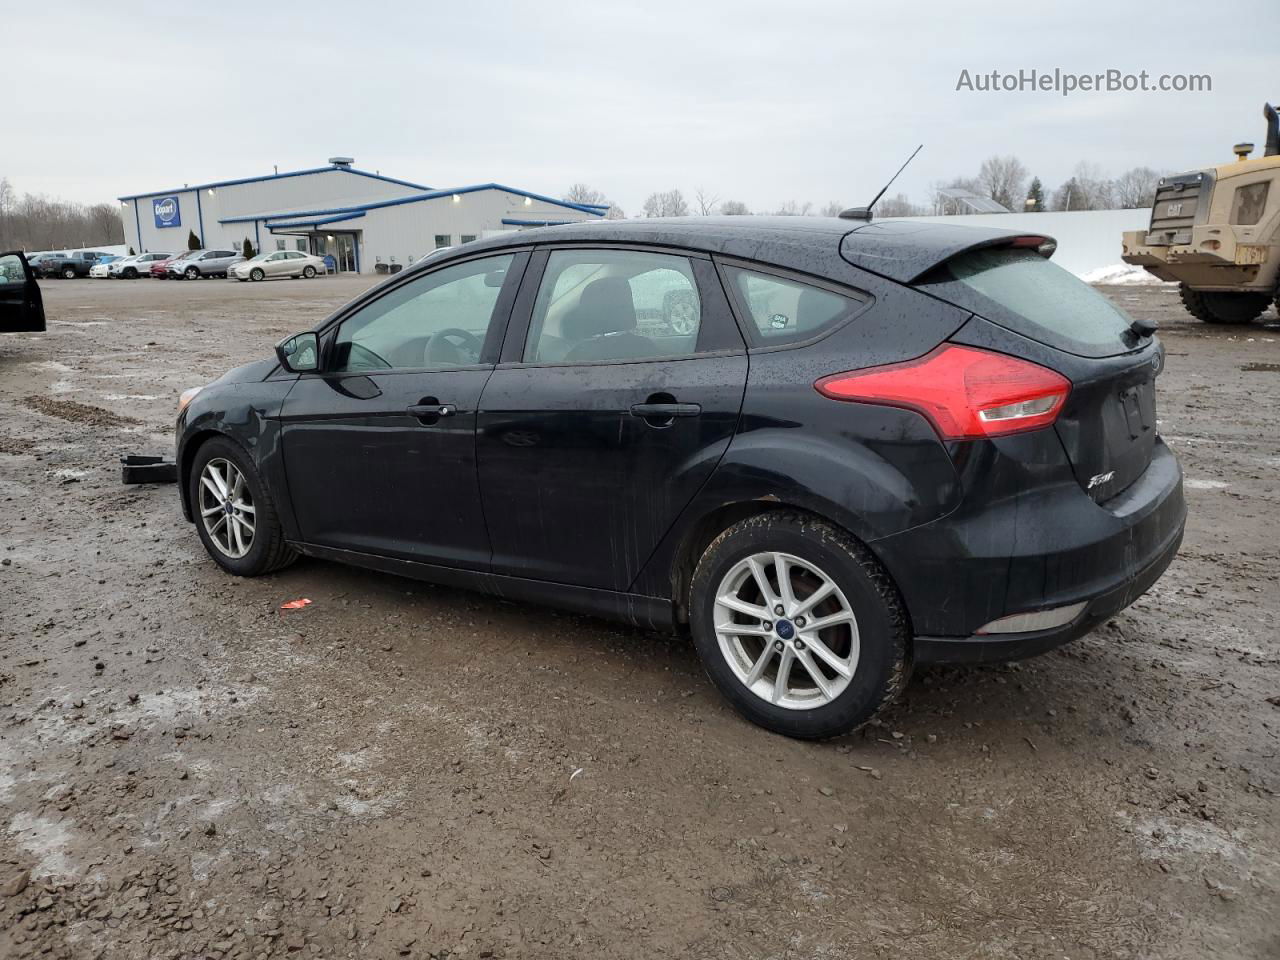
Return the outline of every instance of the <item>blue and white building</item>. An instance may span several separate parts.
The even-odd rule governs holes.
[[[241,249],[246,238],[258,253],[278,249],[296,249],[330,256],[338,271],[371,273],[393,270],[413,262],[437,247],[451,246],[522,228],[604,218],[607,207],[577,204],[492,182],[440,189],[355,168],[353,159],[336,157],[323,167],[139,193],[119,198],[126,242],[139,252],[184,250],[192,230],[206,249]]]

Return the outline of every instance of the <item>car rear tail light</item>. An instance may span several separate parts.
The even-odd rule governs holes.
[[[1032,362],[981,349],[945,343],[929,353],[914,360],[826,376],[814,384],[822,395],[838,400],[887,405],[914,410],[929,419],[943,440],[1004,436],[1052,425],[1072,388],[1064,376]]]

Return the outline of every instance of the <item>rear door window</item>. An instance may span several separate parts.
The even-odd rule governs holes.
[[[1101,357],[1125,353],[1137,344],[1130,330],[1133,319],[1099,292],[1030,248],[1001,247],[972,250],[953,258],[927,278],[921,288],[1039,342],[1080,356]]]
[[[561,250],[550,253],[539,290],[523,360],[534,363],[625,361],[687,356],[698,353],[703,308],[691,262],[686,257],[637,251]]]

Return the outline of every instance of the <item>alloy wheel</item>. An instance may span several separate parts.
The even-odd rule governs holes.
[[[686,336],[695,332],[698,324],[698,313],[697,308],[693,303],[685,301],[676,303],[672,308],[670,312],[669,324],[674,333],[681,336]]]
[[[719,649],[738,680],[755,695],[774,706],[796,710],[813,709],[827,705],[845,692],[857,669],[860,645],[857,621],[851,605],[835,581],[815,564],[790,554],[772,552],[750,555],[734,565],[722,579],[716,593],[713,615]]]
[[[232,559],[242,558],[252,549],[255,531],[255,509],[250,490],[242,472],[227,459],[217,458],[209,461],[201,472],[199,490],[199,508],[201,520],[210,540],[221,553]]]

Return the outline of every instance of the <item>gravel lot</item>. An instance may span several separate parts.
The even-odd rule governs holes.
[[[0,957],[709,957],[1256,958],[1280,956],[1280,760],[1280,542],[1280,323],[1217,329],[1191,321],[1165,287],[1107,288],[1131,312],[1159,319],[1170,357],[1159,391],[1162,430],[1184,462],[1191,515],[1182,554],[1151,593],[1095,634],[1040,659],[996,668],[921,670],[884,724],[840,741],[806,745],[770,735],[737,719],[708,684],[688,643],[593,620],[309,560],[269,578],[240,582],[218,571],[181,517],[173,486],[122,487],[116,458],[123,452],[170,452],[177,393],[254,358],[365,288],[367,278],[264,283],[55,280],[44,284],[49,333],[0,336]],[[287,613],[280,604],[303,596],[313,604]]]

